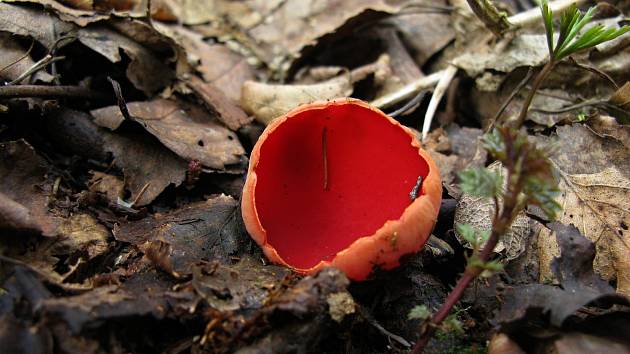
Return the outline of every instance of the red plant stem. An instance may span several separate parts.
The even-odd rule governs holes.
[[[556,62],[552,57],[549,61],[536,76],[532,84],[532,87],[525,101],[515,124],[517,129],[521,127],[524,123],[530,106],[532,102],[533,98],[539,87],[543,81],[556,64]]]
[[[420,354],[437,329],[437,326],[444,321],[452,309],[460,300],[465,290],[474,279],[481,273],[481,269],[471,269],[467,269],[462,277],[457,283],[455,287],[450,293],[444,303],[432,318],[430,324],[414,346],[412,353],[415,354]],[[499,238],[497,233],[493,232],[479,257],[482,262],[486,262],[497,243]]]

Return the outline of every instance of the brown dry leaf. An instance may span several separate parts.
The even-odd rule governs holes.
[[[251,122],[254,118],[251,118],[238,106],[229,98],[225,95],[224,91],[219,90],[214,84],[204,82],[195,76],[194,75],[188,83],[188,85],[193,91],[206,105],[210,109],[217,113],[217,118],[229,128],[234,131]]]
[[[586,122],[590,128],[601,137],[609,137],[618,141],[628,149],[630,149],[630,126],[620,125],[613,117],[602,115],[598,115],[591,118]]]
[[[118,203],[118,199],[124,196],[124,190],[125,186],[123,181],[116,176],[96,171],[92,171],[92,177],[89,182],[88,189],[92,192],[101,194],[105,195],[105,197],[110,204],[114,204]]]
[[[305,48],[315,45],[324,36],[335,33],[339,34],[344,32],[343,27],[356,27],[362,20],[369,21],[385,14],[391,14],[398,11],[404,1],[362,0],[327,0],[315,2],[310,2],[299,0],[289,0],[281,3],[268,14],[264,15],[258,23],[247,30],[248,35],[259,45],[259,57],[273,69],[286,69],[288,64],[299,58]]]
[[[629,230],[630,220],[628,213],[630,209],[630,180],[624,176],[615,168],[608,168],[599,173],[570,175],[559,169],[561,195],[557,200],[563,208],[563,214],[559,217],[560,222],[574,225],[588,238],[597,244],[597,255],[594,262],[594,267],[597,272],[606,279],[617,279],[617,291],[626,295],[630,295],[630,244]],[[542,229],[538,239],[541,279],[549,279],[551,275],[549,265],[550,260],[557,255],[558,249],[549,230]]]
[[[66,6],[61,2],[53,0],[2,0],[5,2],[9,2],[18,4],[21,3],[34,3],[45,6],[46,8],[51,9],[57,14],[62,21],[67,23],[72,22],[77,25],[83,27],[91,23],[104,20],[109,18],[110,14],[98,13],[92,10],[87,10],[79,8],[76,9],[71,7]],[[49,27],[43,27],[39,30],[47,31]],[[54,31],[50,31],[50,35],[54,35]],[[45,14],[42,10],[36,11]]]
[[[92,26],[87,28],[83,28],[78,31],[78,39],[84,45],[102,55],[114,64],[122,60],[121,50],[132,59],[126,70],[126,75],[136,88],[143,91],[150,96],[169,85],[175,77],[175,73],[162,61],[158,59],[155,52],[148,49],[137,42],[106,27],[102,26]]]
[[[492,221],[494,213],[494,203],[492,198],[474,197],[464,192],[458,202],[455,212],[454,224],[468,224],[474,227],[475,229],[489,232],[492,228]],[[511,260],[517,258],[525,251],[531,228],[529,224],[529,219],[524,212],[520,212],[512,224],[509,230],[499,241],[495,247],[494,252],[504,254],[507,260]],[[503,178],[503,184],[506,189],[507,185],[506,177],[507,171],[499,162],[495,162],[486,168],[492,171],[499,173]],[[455,234],[459,241],[466,247],[471,247],[468,243],[462,239],[455,228]]]
[[[278,289],[281,282],[290,273],[287,268],[279,266],[264,266],[260,262],[246,256],[234,265],[223,265],[216,262],[193,267],[193,276],[192,285],[197,293],[201,295],[212,308],[222,311],[246,310],[257,309],[268,303],[273,291]]]
[[[36,8],[20,6],[4,2],[0,2],[0,31],[7,32],[16,35],[28,36],[34,39],[49,49],[54,44],[57,38],[55,34],[62,35],[67,34],[74,30],[76,26],[62,21]],[[52,31],[53,27],[56,31]]]
[[[170,100],[160,99],[149,101],[128,103],[128,109],[131,117],[138,122],[149,132],[155,136],[168,148],[186,160],[197,160],[205,166],[219,170],[224,170],[227,166],[240,163],[245,152],[238,139],[234,133],[216,123],[208,113],[198,107],[180,107],[180,103]],[[98,125],[110,128],[117,128],[124,119],[118,106],[111,106],[91,111]]]
[[[121,169],[125,176],[126,187],[131,193],[131,200],[136,201],[135,206],[142,206],[150,203],[168,186],[172,184],[178,186],[184,181],[187,169],[187,163],[165,147],[155,138],[147,134],[140,134],[127,132],[113,133],[94,124],[88,114],[82,112],[70,110],[62,110],[46,119],[46,125],[49,136],[57,144],[79,155],[89,158],[106,161],[110,152],[114,158],[113,164]]]
[[[245,82],[242,93],[241,104],[246,111],[253,114],[257,120],[264,124],[268,124],[277,117],[300,105],[318,100],[322,100],[348,96],[352,93],[352,86],[350,76],[346,74],[340,76],[320,83],[308,85],[290,85],[268,84],[250,81]]]
[[[114,235],[117,240],[131,243],[153,253],[149,259],[159,267],[172,274],[182,275],[191,273],[193,264],[201,260],[218,259],[227,259],[229,255],[237,252],[239,238],[248,236],[241,231],[234,229],[232,225],[237,206],[237,201],[230,197],[222,195],[203,202],[194,203],[165,214],[157,214],[138,221],[122,224],[113,230]]]
[[[47,180],[48,166],[47,162],[35,152],[32,146],[22,139],[17,141],[0,143],[0,200],[4,201],[0,206],[0,226],[40,232],[47,237],[56,235],[58,226],[63,220],[50,212],[48,207],[49,199],[52,195],[52,182]]]
[[[594,262],[594,270],[607,280],[617,279],[617,291],[624,294],[630,294],[630,265],[627,261],[630,257],[630,241],[628,228],[630,224],[630,200],[628,196],[630,188],[630,164],[628,146],[613,138],[596,136],[588,127],[577,125],[557,127],[557,137],[549,140],[548,147],[556,151],[551,157],[556,169],[562,194],[557,199],[564,211],[558,221],[576,226],[585,236],[597,245],[597,255]],[[550,259],[559,251],[554,239],[547,230],[541,230],[538,239],[538,253],[540,260],[540,280],[553,278],[549,266]]]
[[[254,79],[254,70],[252,66],[247,63],[247,59],[241,55],[233,51],[223,44],[209,44],[203,40],[203,36],[195,32],[189,30],[181,26],[169,26],[172,36],[186,51],[190,62],[200,62],[196,68],[205,82],[213,85],[236,103],[240,101],[241,91],[241,87],[245,81]]]

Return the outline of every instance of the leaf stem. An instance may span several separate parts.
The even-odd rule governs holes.
[[[528,110],[537,91],[543,81],[551,71],[556,64],[558,62],[551,57],[549,61],[536,76],[532,84],[532,87],[522,107],[519,115],[515,123],[517,129],[523,125],[527,115]]]

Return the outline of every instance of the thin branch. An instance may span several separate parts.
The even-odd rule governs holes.
[[[388,108],[400,102],[410,99],[419,91],[428,89],[436,85],[445,72],[445,70],[441,70],[430,75],[426,76],[406,85],[400,89],[387,95],[381,97],[371,102],[372,105],[382,109]]]
[[[530,25],[539,23],[542,16],[539,7],[535,7],[533,8],[515,15],[511,16],[508,20],[513,26],[518,27],[525,27]],[[586,2],[586,0],[557,0],[549,2],[549,7],[554,14],[559,14],[565,9],[569,7],[573,4],[579,5],[582,3]]]
[[[56,97],[79,98],[102,99],[106,98],[102,93],[94,91],[84,87],[78,86],[57,86],[35,85],[13,85],[11,86],[0,86],[0,98],[14,98],[37,97]]]
[[[532,67],[529,67],[528,71],[524,78],[522,79],[509,96],[503,103],[495,115],[492,119],[486,131],[489,132],[495,125],[497,121],[505,110],[509,104],[520,91],[524,87],[525,87],[533,75],[534,71]]]
[[[424,119],[422,131],[422,140],[424,141],[427,136],[435,113],[439,103],[451,82],[457,72],[458,68],[453,65],[449,65],[448,69],[445,69],[444,73],[441,77],[435,89],[428,106]]]
[[[418,104],[419,104],[426,94],[426,91],[421,90],[409,101],[402,107],[388,114],[386,114],[393,118],[394,118],[401,114],[408,113],[411,109],[412,108]]]

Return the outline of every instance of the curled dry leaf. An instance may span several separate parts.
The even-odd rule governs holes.
[[[54,16],[50,16],[45,12],[33,7],[25,7],[7,3],[7,1],[0,2],[0,31],[32,38],[40,43],[48,49],[56,42],[56,34],[65,34],[69,33],[77,27],[73,25],[62,21]],[[50,31],[52,27],[56,31]]]
[[[492,198],[475,197],[463,192],[455,211],[455,224],[468,224],[479,230],[488,231],[492,230],[492,222],[495,211],[494,204]],[[503,253],[508,260],[514,259],[520,256],[525,250],[530,232],[529,218],[521,211],[512,224],[509,230],[499,241],[495,247],[494,252]],[[488,166],[489,170],[499,173],[503,179],[503,188],[507,188],[507,183],[506,179],[507,171],[498,161]],[[455,234],[459,241],[467,247],[471,247],[468,243],[464,241],[455,228]],[[499,199],[499,203],[503,202]]]
[[[189,86],[193,91],[206,105],[212,111],[216,112],[217,118],[229,128],[234,131],[249,123],[253,120],[238,106],[220,90],[215,85],[204,82],[195,76],[194,75],[188,83]]]
[[[254,114],[257,120],[264,124],[268,124],[275,118],[302,104],[314,101],[330,99],[340,97],[349,96],[352,92],[352,86],[349,75],[345,74],[320,83],[307,85],[290,85],[270,84],[248,81],[243,84],[241,103],[244,109],[248,112]]]
[[[150,101],[129,103],[127,106],[132,119],[141,124],[147,131],[155,136],[168,148],[186,160],[197,160],[205,166],[219,170],[223,170],[230,165],[241,163],[245,151],[234,133],[216,123],[208,113],[198,107],[181,107],[178,102],[164,99]],[[91,111],[97,124],[112,129],[116,128],[125,120],[118,106],[111,106]]]
[[[627,159],[628,148],[613,138],[599,137],[581,125],[558,127],[558,136],[552,144],[559,151],[551,157],[558,175],[561,192],[557,200],[563,208],[563,212],[557,219],[561,222],[574,225],[589,239],[597,245],[597,255],[594,262],[595,271],[608,280],[617,279],[617,292],[630,295],[630,265],[627,261],[630,257],[630,213],[630,163]],[[545,280],[553,277],[549,266],[551,259],[559,252],[556,243],[548,230],[541,230],[538,239],[538,252],[540,260],[540,279]]]
[[[81,43],[103,56],[113,63],[120,62],[122,59],[121,50],[132,59],[127,68],[126,74],[129,79],[136,88],[143,91],[150,96],[169,85],[175,77],[174,72],[163,62],[158,59],[155,53],[139,44],[135,41],[108,28],[97,26],[90,27],[78,30],[78,38]]]
[[[45,6],[46,8],[51,9],[56,13],[63,22],[69,23],[73,23],[79,26],[83,27],[91,23],[104,20],[109,18],[109,14],[99,13],[89,10],[78,8],[74,8],[64,5],[63,1],[47,0],[6,0],[3,2],[9,2],[18,4],[21,3],[34,3]],[[55,31],[48,31],[48,27],[43,26],[40,30],[49,32],[52,37]],[[35,10],[48,17],[53,17],[51,16],[47,16],[46,13],[40,10]]]
[[[46,236],[53,236],[57,234],[57,228],[63,219],[51,213],[48,206],[49,200],[52,196],[53,182],[45,177],[49,169],[47,162],[35,152],[32,146],[22,139],[17,141],[0,143],[0,200],[4,201],[0,205],[0,227],[40,232]]]

